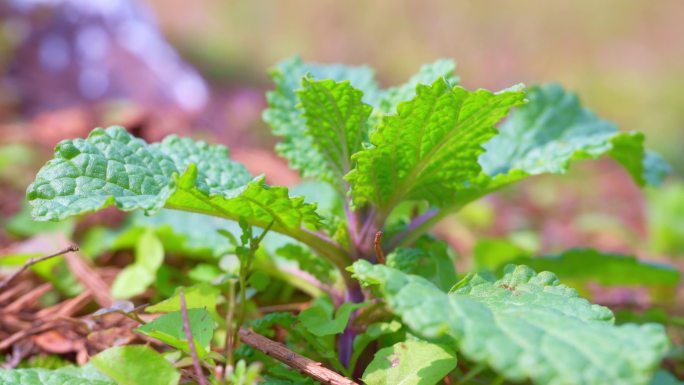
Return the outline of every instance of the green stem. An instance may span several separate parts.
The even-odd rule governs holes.
[[[237,334],[239,330],[242,326],[246,317],[246,296],[247,268],[243,269],[241,265],[239,277],[240,294],[240,301],[238,313],[238,318],[237,327],[235,328],[233,341],[237,341]]]
[[[460,207],[446,210],[430,209],[424,214],[416,218],[408,225],[406,229],[392,238],[388,244],[388,249],[392,250],[397,247],[405,247],[410,245],[418,239],[419,237],[427,232],[446,216],[457,211]]]
[[[288,236],[305,244],[317,253],[325,257],[337,267],[340,269],[342,275],[345,276],[345,269],[353,262],[350,256],[340,245],[321,234],[301,228],[289,229],[277,223],[274,223],[271,230]],[[197,209],[190,210],[186,207],[169,205],[167,203],[166,208],[197,213],[226,219],[234,221],[239,221],[239,217],[230,214],[224,210],[219,210],[221,207],[216,207],[214,211]],[[268,227],[272,222],[266,222],[250,220],[248,225],[264,228]]]
[[[224,378],[228,378],[234,367],[234,355],[235,341],[237,341],[238,335],[239,327],[233,328],[234,315],[235,309],[235,283],[234,279],[229,280],[228,302],[228,306],[226,318],[226,323],[227,327],[226,334],[225,350],[226,362],[224,369]]]

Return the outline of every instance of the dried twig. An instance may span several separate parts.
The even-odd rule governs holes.
[[[192,359],[197,378],[199,385],[206,385],[207,383],[206,379],[202,370],[198,356],[195,348],[194,341],[191,330],[185,299],[184,291],[181,288],[179,295],[180,304],[184,330],[188,341],[188,344]]]
[[[13,334],[9,337],[1,341],[0,342],[0,352],[10,347],[19,341],[23,340],[25,338],[35,334],[49,330],[53,328],[58,325],[58,320],[54,320],[45,323],[37,327],[30,329],[26,329],[19,332]]]
[[[22,273],[26,270],[33,265],[55,257],[65,254],[69,252],[73,252],[78,250],[77,246],[72,245],[68,247],[53,254],[37,258],[32,258],[27,261],[15,272],[2,281],[0,283],[0,290],[2,290],[6,287]]]
[[[0,294],[0,304],[4,303],[17,296],[27,291],[32,287],[32,283],[28,281],[24,280],[17,283]]]
[[[53,289],[53,285],[49,283],[45,283],[24,294],[5,307],[1,311],[0,309],[0,314],[7,314],[16,313],[30,305],[34,303],[41,297]]]
[[[93,299],[103,308],[110,307],[114,301],[110,288],[107,284],[100,276],[87,262],[80,254],[71,254],[66,256],[66,261],[69,269],[79,282],[92,293]]]
[[[53,319],[61,317],[69,317],[71,316],[86,306],[92,297],[90,290],[85,290],[77,296],[49,307],[42,309],[36,313],[36,319]]]
[[[283,345],[247,329],[241,328],[239,332],[240,339],[246,344],[278,360],[312,378],[324,384],[335,385],[358,385],[357,383],[331,370],[326,368],[320,363],[300,355],[292,351]]]
[[[382,239],[383,233],[382,231],[378,231],[375,235],[374,240],[374,246],[377,259],[378,263],[383,264],[385,264],[385,256],[384,252],[382,248]]]

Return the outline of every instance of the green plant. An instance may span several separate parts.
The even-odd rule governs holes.
[[[241,266],[254,260],[255,248],[245,249],[249,226],[264,228],[289,238],[263,238],[266,249],[269,242],[280,242],[279,251],[319,278],[333,277],[332,287],[344,290],[342,302],[332,291],[299,315],[276,313],[248,324],[256,331],[267,335],[275,324],[288,331],[288,346],[351,377],[361,377],[369,385],[390,383],[435,384],[447,376],[466,382],[473,378],[498,382],[528,380],[541,384],[647,384],[670,346],[661,325],[615,325],[612,311],[589,303],[547,271],[538,273],[525,266],[508,266],[500,279],[474,272],[459,280],[447,245],[427,234],[437,221],[488,194],[533,175],[566,173],[571,161],[609,156],[621,164],[639,185],[658,185],[669,171],[666,163],[643,147],[643,134],[622,131],[581,106],[576,96],[553,84],[525,88],[521,84],[498,92],[470,91],[458,85],[453,62],[444,60],[423,67],[406,85],[380,90],[370,68],[307,64],[296,58],[283,62],[270,73],[277,87],[269,94],[264,119],[282,139],[276,150],[305,177],[328,183],[335,191],[325,213],[302,197],[290,197],[287,188],[267,185],[263,176],[253,177],[240,163],[230,160],[228,149],[173,136],[153,145],[131,136],[122,127],[96,128],[87,139],[64,140],[57,146],[55,156],[40,171],[27,193],[36,220],[61,220],[114,205],[124,211],[141,210],[150,215],[164,208],[203,214],[241,222],[246,237],[239,253]],[[243,358],[265,362],[263,378],[269,381],[305,381],[255,349],[247,348],[240,352]],[[246,270],[240,270],[240,291],[245,294]],[[160,303],[155,310],[178,311],[178,305],[168,306]],[[208,313],[216,312],[215,294],[208,301]]]

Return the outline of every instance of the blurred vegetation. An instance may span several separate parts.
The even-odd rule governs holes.
[[[684,137],[684,95],[680,90],[684,82],[684,45],[680,43],[684,32],[684,2],[676,0],[595,1],[549,2],[545,0],[488,2],[437,0],[419,1],[315,1],[295,0],[286,2],[201,0],[188,4],[179,0],[149,0],[164,31],[186,57],[216,82],[268,85],[265,70],[281,59],[298,52],[307,60],[354,64],[367,63],[377,70],[384,85],[402,82],[423,63],[442,57],[455,58],[459,64],[457,70],[465,86],[499,89],[521,81],[530,84],[554,80],[575,91],[600,115],[615,122],[624,130],[639,130],[646,133],[650,147],[664,154],[680,176],[684,174],[684,158],[679,156]]]

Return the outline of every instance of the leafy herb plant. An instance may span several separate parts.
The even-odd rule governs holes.
[[[173,136],[151,145],[118,127],[94,129],[87,139],[63,140],[56,148],[55,157],[42,168],[27,193],[35,219],[56,221],[114,206],[123,211],[141,210],[149,216],[167,208],[240,222],[245,234],[243,244],[252,238],[250,227],[267,229],[269,236],[256,238],[255,247],[238,246],[240,298],[228,299],[240,303],[239,317],[219,317],[212,287],[185,291],[190,310],[185,314],[196,327],[193,339],[211,382],[224,381],[208,370],[222,359],[210,349],[211,336],[199,329],[205,322],[232,332],[241,328],[272,337],[275,326],[287,332],[285,340],[291,350],[322,363],[354,381],[361,380],[370,385],[383,384],[489,383],[528,381],[538,384],[649,384],[670,345],[663,326],[655,324],[615,324],[611,310],[588,302],[550,272],[511,264],[496,275],[480,272],[457,275],[448,245],[428,234],[431,228],[446,216],[495,191],[536,174],[564,174],[573,160],[610,157],[623,166],[638,185],[658,185],[668,172],[668,165],[655,154],[644,149],[642,133],[621,131],[582,106],[576,96],[555,84],[527,87],[516,85],[498,92],[461,88],[452,61],[442,60],[425,66],[404,85],[381,90],[370,68],[308,64],[295,57],[278,65],[271,73],[276,89],[267,94],[268,106],[263,118],[281,140],[275,150],[306,178],[326,183],[331,194],[322,194],[326,187],[309,188],[305,197],[294,196],[286,187],[267,185],[264,176],[252,176],[243,165],[230,159],[228,149]],[[249,273],[261,263],[253,257],[260,242],[270,257],[292,260],[316,282],[315,301],[300,313],[272,313],[263,318],[245,318]],[[288,370],[245,340],[246,344],[235,351],[242,373],[247,362],[264,362],[262,373],[250,366],[250,378],[273,383],[303,383],[311,380]],[[619,256],[579,249],[562,261],[546,264],[564,270],[563,261],[583,252],[594,264],[613,263],[657,278],[660,270],[631,259],[622,264]],[[187,352],[189,339],[179,331],[165,331],[163,318],[141,327],[142,332]],[[177,294],[152,308],[180,320]],[[136,354],[151,354],[149,348],[140,347]],[[234,371],[225,381],[238,381]],[[170,383],[179,379],[172,371]],[[672,282],[670,271],[662,275]]]

